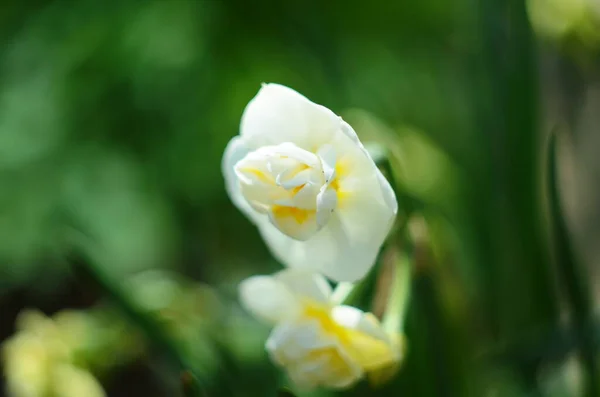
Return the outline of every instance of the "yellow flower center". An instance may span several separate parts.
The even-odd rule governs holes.
[[[249,204],[258,212],[267,214],[272,224],[289,237],[299,240],[307,240],[325,225],[336,208],[340,194],[340,181],[338,173],[345,174],[347,168],[341,163],[337,164],[333,150],[328,144],[315,152],[304,150],[291,143],[285,143],[275,146],[263,147],[250,153],[236,164],[235,169],[240,185],[242,194]]]

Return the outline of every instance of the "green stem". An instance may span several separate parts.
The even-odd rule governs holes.
[[[336,287],[332,295],[332,302],[336,305],[342,304],[352,293],[356,284],[349,282],[340,282]]]
[[[403,332],[405,319],[409,301],[411,288],[411,261],[408,253],[401,252],[395,262],[394,277],[390,295],[389,294],[388,303],[383,316],[383,326],[386,331],[390,333],[396,333]]]

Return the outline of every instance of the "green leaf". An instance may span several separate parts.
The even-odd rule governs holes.
[[[553,239],[553,244],[556,254],[557,268],[564,285],[565,296],[572,315],[572,325],[574,329],[574,333],[579,341],[578,345],[580,357],[585,370],[586,382],[586,395],[591,397],[600,395],[600,384],[597,378],[599,372],[594,343],[592,336],[593,305],[589,288],[583,270],[577,260],[570,238],[563,212],[561,208],[559,187],[557,157],[557,135],[555,131],[550,137],[548,149],[548,192]]]
[[[282,390],[278,391],[278,397],[295,397],[295,393],[294,395],[291,391],[287,390],[283,389],[285,390]]]

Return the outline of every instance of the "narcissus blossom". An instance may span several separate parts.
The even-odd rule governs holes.
[[[373,265],[377,254],[392,226],[397,210],[397,202],[393,191],[359,140],[351,126],[327,108],[312,102],[292,89],[276,84],[265,84],[247,106],[242,117],[239,136],[234,137],[226,148],[222,164],[228,192],[234,204],[254,222],[275,257],[287,266],[317,271],[336,281],[354,281],[363,277]]]
[[[338,306],[331,302],[331,288],[324,277],[314,273],[292,269],[287,269],[272,276],[253,276],[240,284],[240,299],[245,308],[254,315],[274,327],[266,343],[266,348],[273,361],[284,369],[295,384],[305,388],[319,387],[336,388],[347,388],[366,376],[376,380],[397,369],[402,357],[401,343],[399,337],[388,335],[374,316],[349,306]]]

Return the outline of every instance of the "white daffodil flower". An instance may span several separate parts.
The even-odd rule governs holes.
[[[392,226],[397,210],[395,194],[359,140],[351,126],[327,108],[312,102],[292,89],[276,84],[265,84],[247,106],[241,120],[240,135],[233,138],[225,150],[222,166],[228,192],[234,204],[254,222],[275,257],[287,266],[317,271],[336,281],[355,281],[363,277],[374,263],[377,254]]]
[[[324,276],[301,270],[287,269],[272,276],[253,276],[240,284],[240,298],[244,307],[255,316],[274,327],[266,343],[266,348],[273,361],[286,370],[290,378],[297,386],[305,388],[322,387],[341,389],[349,387],[365,376],[377,381],[387,372],[396,370],[402,357],[402,352],[400,339],[385,332],[376,318],[370,313],[365,313],[353,307],[333,304],[331,298],[331,289]]]

